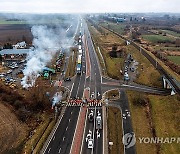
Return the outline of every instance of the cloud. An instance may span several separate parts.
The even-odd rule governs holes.
[[[0,0],[1,3],[0,8],[1,12],[16,12],[37,13],[70,13],[99,12],[172,12],[179,13],[180,0],[158,0],[154,1],[150,0],[99,0],[101,1],[93,0],[50,0],[52,1],[46,0],[31,0],[27,1],[21,0]]]

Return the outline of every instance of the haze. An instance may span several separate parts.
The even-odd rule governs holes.
[[[179,13],[180,0],[158,0],[154,1],[150,0],[98,0],[50,0],[52,1],[46,0],[31,0],[27,1],[23,0],[0,0],[0,12],[14,12],[20,13],[18,12],[29,13],[91,13],[118,12],[164,12]]]

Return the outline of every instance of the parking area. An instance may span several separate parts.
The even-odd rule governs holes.
[[[138,74],[137,68],[138,70],[138,65],[139,63],[135,60],[131,54],[128,54],[126,60],[125,59],[124,69],[124,73],[123,71],[124,75],[124,81],[128,83],[128,82],[132,82],[136,79],[136,75]]]
[[[0,74],[0,80],[4,82],[5,84],[6,85],[13,89],[20,85],[21,79],[23,76],[23,68],[24,70],[26,60],[24,58],[21,58],[17,59],[3,59],[2,64],[0,67],[2,68]]]

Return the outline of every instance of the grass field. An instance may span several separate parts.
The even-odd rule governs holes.
[[[179,123],[180,107],[179,100],[180,100],[179,96],[166,96],[148,95],[132,91],[128,91],[128,97],[130,104],[130,109],[131,111],[133,128],[136,135],[136,137],[152,137],[152,134],[149,123],[149,117],[147,116],[146,107],[142,106],[138,106],[133,104],[133,100],[138,97],[147,98],[148,98],[149,101],[151,106],[150,108],[152,115],[152,122],[155,128],[156,133],[157,137],[179,137],[180,133],[179,131],[180,129]],[[156,153],[156,148],[155,144],[144,144],[137,142],[136,143],[136,149],[138,154],[145,154],[143,153],[149,154]],[[161,144],[160,147],[160,154],[168,154],[172,153],[174,154],[178,154],[180,150],[180,147],[175,143],[171,144]]]
[[[125,25],[121,23],[120,24],[108,22],[109,23],[102,23],[101,25],[105,27],[113,30],[118,33],[123,35],[124,33],[124,31]]]
[[[116,154],[123,153],[123,147],[124,149],[122,142],[122,138],[123,134],[122,129],[122,122],[120,110],[118,108],[110,107],[108,109],[108,117],[107,121],[108,129],[108,138],[109,142],[113,142],[113,145],[111,146],[109,146],[109,154]]]
[[[46,112],[46,114],[41,115],[42,121],[41,123],[32,134],[32,137],[30,138],[29,139],[25,144],[23,151],[23,153],[31,153],[32,149],[32,146],[34,150],[36,147],[36,151],[40,150],[41,147],[42,149],[42,145],[43,143],[39,144],[37,148],[36,145],[41,138],[41,137],[46,129],[46,128],[50,128],[48,126],[52,123],[54,127],[54,121],[51,121],[50,123],[50,114],[49,116]],[[43,141],[45,142],[46,137],[47,138],[49,134],[46,134],[43,138],[44,139]],[[49,130],[48,133],[50,133],[51,129],[52,131],[52,126],[50,130],[48,129]],[[44,138],[45,136],[45,139]]]
[[[168,34],[176,37],[180,37],[180,33],[174,32],[175,31],[165,30],[161,30],[164,32]]]
[[[15,152],[13,153],[20,152],[23,146],[24,140],[25,140],[28,133],[28,126],[20,121],[19,120],[16,115],[12,109],[12,107],[6,103],[2,102],[0,96],[0,146],[0,153],[8,153]],[[1,84],[0,86],[1,88]]]
[[[142,35],[142,38],[150,42],[155,43],[167,41],[171,41],[174,40],[166,36],[158,35]]]
[[[111,32],[105,29],[103,29],[107,35],[101,35],[94,27],[89,25],[89,29],[93,39],[95,43],[95,47],[98,46],[101,48],[101,52],[105,61],[107,70],[108,77],[109,76],[116,79],[122,79],[122,75],[120,73],[120,69],[123,69],[124,58],[111,58],[108,53],[109,49],[110,51],[113,43],[120,44],[122,44],[124,41]],[[138,70],[139,74],[136,80],[134,81],[140,84],[148,85],[149,86],[162,87],[161,77],[159,73],[143,55],[139,53],[139,52],[134,46],[130,45],[126,46],[125,46],[127,53],[131,53],[133,56],[135,60],[139,62]]]
[[[175,63],[175,64],[180,65],[180,56],[168,56],[168,59]]]
[[[132,123],[133,129],[135,133],[136,138],[139,137],[152,137],[152,134],[149,127],[149,122],[147,117],[146,116],[145,108],[137,106],[136,107],[133,103],[133,99],[140,93],[138,93],[134,91],[129,91],[127,92],[129,101],[131,115],[132,119]],[[156,153],[156,149],[155,145],[151,144],[141,144],[138,142],[136,142],[136,150],[137,154],[144,154],[144,153],[148,154],[152,154]]]
[[[132,55],[133,55],[134,59],[139,62],[138,69],[138,73],[137,77],[135,81],[137,83],[146,85],[151,86],[158,87],[162,87],[161,75],[160,74],[152,65],[146,57],[139,53],[139,52],[134,46],[130,45],[129,45],[127,49],[128,52]]]
[[[180,97],[176,95],[177,96],[159,96],[149,95],[149,98],[152,106],[153,120],[155,125],[156,133],[157,131],[157,136],[162,137],[179,137],[180,135],[180,124],[179,126],[180,121],[179,117],[180,113],[180,107],[179,100],[180,102]],[[179,144],[175,143],[171,144],[161,144],[161,153],[164,154],[170,154],[168,153],[178,154],[180,150],[180,148]]]
[[[0,24],[27,24],[27,22],[23,21],[19,21],[13,20],[15,21],[11,20],[7,20],[0,18]]]

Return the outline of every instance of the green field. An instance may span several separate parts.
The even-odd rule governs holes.
[[[109,23],[102,23],[101,25],[109,29],[113,30],[118,33],[120,34],[124,34],[124,31],[125,25],[121,23],[122,24],[113,23],[107,22]]]
[[[27,24],[27,22],[18,20],[8,20],[1,18],[0,19],[0,24]]]
[[[168,34],[176,37],[180,37],[180,33],[177,33],[173,31],[167,30],[161,30],[164,32]]]
[[[175,63],[175,64],[180,65],[180,56],[168,56],[168,59]]]
[[[174,41],[174,40],[166,36],[158,35],[142,35],[142,38],[150,42],[154,43],[168,41]]]

